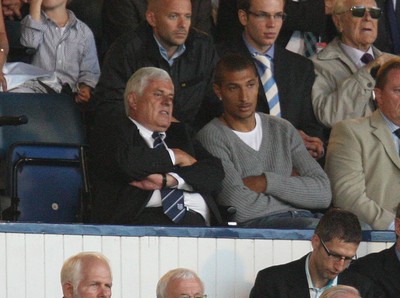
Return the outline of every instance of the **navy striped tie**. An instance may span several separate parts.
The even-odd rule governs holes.
[[[179,223],[183,218],[185,216],[186,210],[184,203],[184,198],[183,191],[175,188],[165,188],[160,190],[164,214],[165,214],[175,223]],[[153,148],[160,149],[165,149],[165,146],[162,140],[161,134],[158,132],[153,132],[152,136],[154,140],[153,144]]]

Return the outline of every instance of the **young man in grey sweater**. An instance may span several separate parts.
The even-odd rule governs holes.
[[[310,210],[329,208],[331,200],[331,194],[329,180],[321,167],[311,156],[304,145],[298,131],[287,121],[277,117],[255,112],[256,108],[259,79],[253,63],[243,56],[234,54],[226,56],[219,61],[216,68],[214,91],[223,103],[224,112],[219,118],[215,118],[198,133],[198,138],[206,149],[212,154],[222,160],[225,173],[225,177],[217,200],[220,205],[233,206],[237,209],[234,219],[243,227],[278,228],[315,228],[319,220],[320,213],[315,213]]]

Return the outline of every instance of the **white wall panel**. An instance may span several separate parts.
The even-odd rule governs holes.
[[[102,251],[110,260],[114,275],[113,298],[148,298],[155,297],[155,289],[159,277],[169,270],[178,267],[186,267],[198,272],[206,286],[206,291],[210,298],[247,298],[258,271],[272,265],[285,263],[301,257],[311,250],[310,241],[306,240],[259,239],[175,237],[159,236],[101,236],[82,235],[5,233],[0,232],[0,298],[53,298],[62,296],[59,275],[62,264],[65,259],[81,251]],[[359,257],[391,246],[391,242],[362,242],[358,251]]]

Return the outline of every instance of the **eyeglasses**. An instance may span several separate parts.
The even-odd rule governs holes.
[[[286,13],[282,12],[277,13],[275,14],[271,14],[264,12],[260,12],[256,13],[249,10],[246,10],[246,12],[249,16],[250,15],[254,16],[257,21],[262,21],[264,22],[268,20],[282,21],[286,19]]]
[[[197,294],[193,296],[187,295],[183,294],[185,295],[180,295],[179,298],[207,298],[207,295],[205,295]]]
[[[363,18],[365,15],[366,11],[368,11],[372,19],[379,19],[382,13],[381,9],[377,7],[373,7],[357,6],[352,6],[350,10],[352,14],[353,17],[359,18]]]
[[[349,262],[357,259],[357,255],[352,256],[354,257],[349,257],[343,256],[333,253],[331,253],[329,249],[326,246],[323,240],[320,238],[321,243],[328,256],[334,261],[337,262],[339,262],[343,260],[345,262]]]

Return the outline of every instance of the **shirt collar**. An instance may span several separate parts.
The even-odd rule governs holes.
[[[363,67],[365,65],[362,61],[361,63],[361,57],[366,53],[368,53],[372,55],[372,57],[374,57],[374,53],[373,52],[372,47],[369,47],[368,51],[366,52],[360,50],[353,47],[347,45],[341,42],[340,45],[343,50],[349,57],[354,64],[359,68]]]
[[[137,127],[141,136],[146,142],[151,149],[153,146],[154,141],[152,136],[153,132],[145,127],[135,120],[133,118],[129,117],[129,118]],[[164,132],[159,132],[161,136],[161,137],[163,141],[166,137],[166,133]]]
[[[257,54],[259,54],[267,56],[272,60],[274,58],[275,44],[272,45],[266,52],[262,53],[258,52],[248,41],[245,36],[243,32],[242,34],[242,37],[245,44],[248,50],[253,57]]]
[[[167,61],[170,66],[172,66],[176,58],[177,58],[183,54],[185,52],[186,48],[185,44],[179,45],[177,49],[170,59],[168,56],[167,51],[161,44],[157,38],[155,34],[153,34],[153,36],[159,48],[160,53],[164,60],[165,59]]]
[[[395,133],[393,132],[400,128],[400,126],[398,126],[395,124],[384,115],[380,109],[379,111],[381,115],[388,127],[392,134]]]
[[[318,297],[327,289],[333,286],[336,286],[337,284],[338,276],[337,276],[332,280],[330,280],[326,286],[321,288],[316,288],[313,284],[309,269],[309,265],[311,253],[306,257],[305,268],[308,285],[309,290],[311,291],[311,290],[317,293]]]

